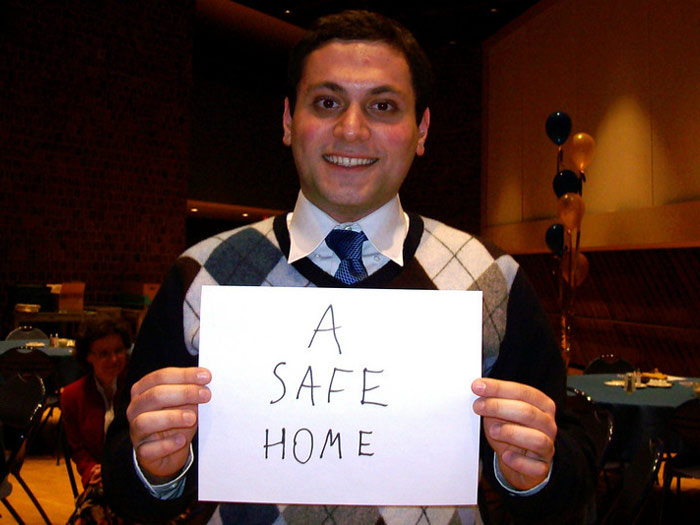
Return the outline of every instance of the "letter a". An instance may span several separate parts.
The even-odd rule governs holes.
[[[315,336],[319,332],[332,332],[336,344],[338,349],[339,354],[343,354],[342,353],[341,347],[337,338],[336,330],[342,327],[336,326],[335,323],[334,314],[332,305],[329,305],[325,311],[323,315],[316,328],[307,348],[310,348],[314,341]],[[330,327],[324,328],[321,327],[324,322],[324,320],[330,311]]]

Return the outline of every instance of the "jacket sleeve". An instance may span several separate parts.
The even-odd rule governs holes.
[[[154,370],[169,366],[184,367],[197,366],[198,358],[190,354],[185,347],[182,317],[185,288],[183,281],[183,262],[178,261],[166,277],[144,320],[136,340],[129,366],[126,383],[114,420],[109,428],[105,445],[102,472],[105,494],[110,506],[120,515],[141,522],[157,523],[178,515],[196,500],[197,484],[196,446],[197,436],[192,440],[195,451],[195,462],[187,473],[185,488],[181,497],[171,500],[161,500],[153,497],[137,476],[133,458],[133,449],[130,439],[126,409],[130,401],[131,386],[143,376]]]
[[[494,476],[494,453],[483,434],[481,454],[484,470],[485,486],[496,494],[499,501],[511,516],[517,516],[517,522],[552,523],[565,523],[581,513],[592,496],[598,475],[596,446],[579,420],[566,409],[566,370],[548,320],[533,288],[522,272],[518,270],[509,295],[506,332],[502,342],[498,358],[491,372],[491,377],[530,385],[540,390],[554,400],[557,407],[556,416],[557,430],[553,468],[549,482],[538,492],[529,496],[512,494],[500,485]]]

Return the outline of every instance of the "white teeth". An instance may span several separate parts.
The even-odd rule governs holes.
[[[344,167],[366,166],[374,163],[378,159],[368,158],[364,158],[348,157],[333,155],[324,155],[324,159],[328,162]]]

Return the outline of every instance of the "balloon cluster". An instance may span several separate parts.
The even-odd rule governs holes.
[[[588,274],[589,264],[585,255],[580,252],[581,221],[585,212],[585,207],[582,195],[583,185],[586,181],[585,170],[592,161],[595,145],[593,138],[586,133],[580,132],[571,137],[568,157],[573,165],[574,170],[563,168],[563,147],[569,138],[572,125],[570,117],[565,112],[553,112],[546,120],[545,129],[548,136],[558,147],[556,174],[553,181],[553,189],[557,199],[557,213],[561,222],[553,224],[546,230],[545,241],[558,262],[559,288],[559,301],[562,312],[562,326],[561,349],[567,363],[570,346],[570,318],[572,313],[575,288],[583,282]]]

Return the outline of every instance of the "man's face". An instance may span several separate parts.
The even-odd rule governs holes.
[[[309,200],[339,222],[352,222],[365,216],[389,201],[398,191],[416,155],[422,155],[429,125],[429,110],[424,111],[420,124],[416,123],[414,94],[409,67],[403,55],[385,43],[377,42],[335,40],[314,51],[307,57],[301,79],[297,88],[297,100],[293,115],[286,99],[283,121],[285,145],[291,145],[303,193]]]

